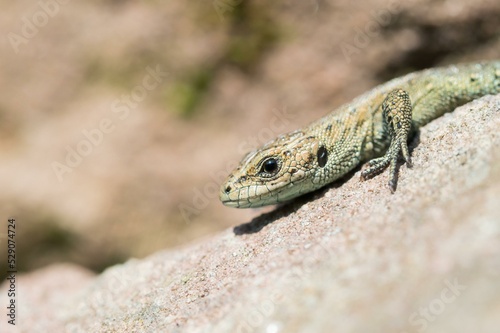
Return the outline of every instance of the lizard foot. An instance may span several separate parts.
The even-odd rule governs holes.
[[[390,92],[382,104],[384,123],[384,129],[389,133],[391,140],[389,148],[384,156],[370,160],[368,163],[369,167],[361,172],[362,179],[368,179],[381,172],[390,165],[390,179],[388,184],[392,192],[395,191],[397,183],[397,163],[400,156],[402,155],[407,164],[411,167],[411,161],[407,141],[411,130],[412,114],[412,108],[410,99],[408,93],[401,89],[397,89]]]

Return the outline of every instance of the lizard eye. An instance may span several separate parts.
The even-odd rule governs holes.
[[[278,161],[274,158],[268,158],[262,165],[261,171],[262,173],[271,174],[275,174],[278,170]]]

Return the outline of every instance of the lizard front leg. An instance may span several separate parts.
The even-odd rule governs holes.
[[[369,167],[361,172],[361,177],[364,179],[371,178],[372,176],[381,172],[390,164],[390,179],[388,184],[392,192],[394,192],[397,184],[397,162],[400,155],[402,155],[407,164],[411,166],[411,159],[409,154],[407,141],[411,130],[412,116],[412,107],[409,95],[405,90],[397,89],[390,92],[385,99],[382,105],[383,115],[383,130],[389,134],[390,142],[390,146],[384,156],[370,160],[368,163]]]

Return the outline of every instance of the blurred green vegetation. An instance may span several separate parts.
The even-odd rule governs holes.
[[[226,44],[220,52],[220,56],[209,63],[201,64],[194,68],[183,78],[173,85],[166,93],[166,97],[178,114],[187,118],[194,115],[202,110],[201,105],[209,91],[214,80],[222,68],[226,66],[234,66],[247,75],[252,75],[262,58],[281,37],[281,30],[270,17],[267,4],[252,4],[245,2],[241,2],[225,13],[225,19],[228,39]],[[208,30],[222,25],[221,21],[216,22],[204,20]]]
[[[187,78],[172,85],[172,86],[167,92],[167,101],[183,117],[188,117],[192,115],[197,111],[201,109],[200,106],[202,101],[210,87],[214,77],[216,69],[212,67],[210,68],[199,68],[194,72],[187,76]]]
[[[166,61],[159,51],[151,50],[143,50],[135,52],[125,59],[118,61],[114,59],[108,59],[97,54],[90,56],[86,63],[85,74],[85,80],[87,84],[92,84],[99,83],[113,87],[123,89],[128,91],[134,85],[141,81],[144,75],[144,69],[152,64],[164,63]]]
[[[18,271],[27,271],[42,267],[54,262],[71,262],[80,264],[97,272],[99,272],[112,265],[126,260],[127,256],[116,253],[116,249],[111,250],[102,246],[101,235],[88,235],[83,237],[75,232],[63,227],[64,224],[50,214],[42,213],[37,214],[31,213],[29,214],[20,214],[21,218],[16,218],[16,267]],[[3,270],[0,273],[0,279],[5,279],[7,270]],[[23,216],[35,217],[36,220],[26,221]],[[24,223],[29,223],[29,226],[25,226]]]
[[[253,75],[262,58],[282,36],[281,30],[271,16],[271,11],[268,3],[257,3],[239,2],[226,11],[223,18],[218,16],[215,10],[207,16],[206,7],[194,6],[197,10],[197,23],[207,30],[222,30],[226,38],[225,44],[221,46],[217,56],[205,62],[193,64],[191,68],[185,68],[172,75],[171,81],[158,92],[154,92],[157,101],[167,110],[172,110],[178,115],[184,118],[190,118],[203,110],[202,105],[210,91],[213,83],[219,72],[226,66],[233,66],[246,75]],[[169,46],[160,38],[159,42],[141,46],[123,59],[111,59],[101,55],[90,55],[86,61],[85,80],[87,84],[102,84],[127,91],[141,80],[144,73],[144,68],[151,64],[161,64],[163,68],[175,70],[168,62],[168,52],[164,49]],[[160,35],[166,33],[161,30]]]

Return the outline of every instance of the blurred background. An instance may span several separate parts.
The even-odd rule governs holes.
[[[225,207],[218,201],[218,189],[224,178],[245,153],[279,134],[305,125],[379,83],[414,70],[451,63],[498,58],[500,53],[500,1],[431,0],[399,2],[375,1],[316,0],[271,2],[262,0],[154,1],[89,0],[84,2],[54,0],[2,2],[0,17],[0,116],[0,182],[1,241],[5,244],[7,218],[17,218],[17,249],[18,269],[27,271],[55,262],[73,262],[98,271],[132,257],[143,257],[161,249],[182,245],[249,221],[264,210],[238,210]]]

